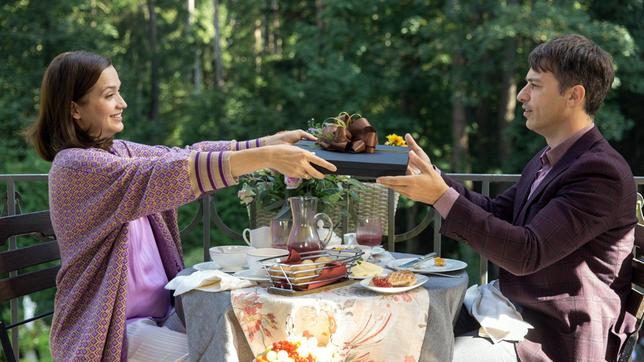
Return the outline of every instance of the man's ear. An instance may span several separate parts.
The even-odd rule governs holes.
[[[578,84],[570,88],[570,94],[568,99],[569,105],[574,106],[583,105],[585,101],[585,88],[581,85]]]
[[[75,121],[79,121],[81,118],[81,117],[78,105],[76,102],[72,101],[71,104],[71,113],[72,117]]]

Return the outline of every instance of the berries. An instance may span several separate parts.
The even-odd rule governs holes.
[[[381,276],[376,276],[372,278],[372,284],[377,287],[392,287],[392,285],[389,281],[387,276],[379,277]]]
[[[298,351],[302,344],[300,341],[291,341],[284,340],[275,342],[271,346],[271,348],[256,358],[256,362],[279,362],[283,361],[294,362],[315,362],[318,360],[310,353],[306,353],[306,356],[302,356]]]

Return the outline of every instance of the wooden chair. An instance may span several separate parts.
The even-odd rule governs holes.
[[[0,275],[6,277],[0,280],[0,303],[4,303],[10,300],[24,296],[38,291],[55,287],[55,279],[60,266],[47,266],[38,270],[34,271],[30,267],[60,259],[57,241],[53,237],[53,231],[48,211],[37,212],[4,217],[0,218],[0,246],[5,245],[10,237],[25,235],[35,235],[41,241],[28,247],[0,252]],[[14,351],[9,338],[8,331],[16,327],[53,314],[53,310],[37,316],[13,323],[7,324],[0,320],[0,339],[5,357],[9,361],[15,361],[18,357],[18,348]],[[26,268],[30,268],[28,271],[17,272]]]
[[[637,197],[637,203],[636,212],[638,223],[635,228],[635,252],[632,261],[633,268],[632,283],[632,288],[627,300],[627,309],[632,315],[636,316],[637,320],[636,330],[628,338],[619,356],[619,362],[625,362],[630,361],[633,350],[639,338],[639,332],[644,320],[644,258],[640,256],[642,250],[644,250],[644,215],[641,213],[644,205],[644,198],[638,192]]]

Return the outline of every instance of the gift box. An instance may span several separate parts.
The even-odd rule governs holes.
[[[294,145],[315,153],[319,157],[337,166],[337,172],[331,172],[321,167],[315,166],[321,173],[344,175],[359,177],[363,179],[374,179],[381,176],[391,176],[404,175],[406,171],[408,162],[408,147],[403,147],[393,146],[377,145],[375,153],[359,153],[339,152],[323,150],[315,142],[309,141],[300,141]]]

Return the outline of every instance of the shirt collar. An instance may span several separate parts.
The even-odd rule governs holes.
[[[585,134],[593,128],[594,128],[594,122],[588,126],[577,132],[561,143],[554,148],[547,147],[544,151],[540,157],[541,163],[543,165],[547,164],[551,166],[551,167],[555,165],[572,146],[578,140]]]

